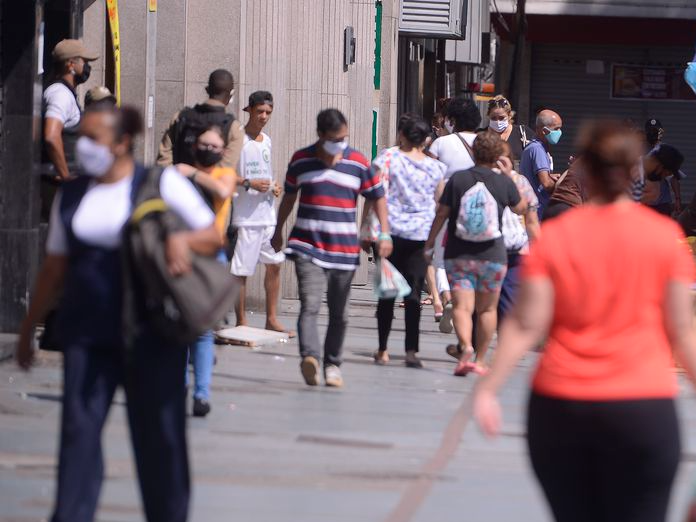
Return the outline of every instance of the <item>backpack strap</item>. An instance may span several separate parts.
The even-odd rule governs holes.
[[[147,213],[162,210],[158,208],[151,208],[147,206],[157,202],[162,202],[159,188],[161,178],[164,168],[159,166],[148,168],[141,164],[136,164],[131,191],[131,217],[124,228],[122,246],[121,250],[122,295],[122,326],[124,351],[128,370],[134,357],[134,342],[141,330],[138,318],[139,303],[132,265],[133,261],[129,236],[132,224],[137,222],[134,218],[142,219]],[[131,384],[132,374],[127,370],[126,374],[127,384]]]
[[[69,245],[71,250],[77,249],[77,242],[73,231],[72,222],[75,214],[83,198],[87,192],[90,182],[93,180],[87,176],[78,176],[78,177],[63,184],[60,198],[59,217],[65,229]]]
[[[554,187],[554,193],[557,188],[558,188],[568,175],[570,170],[571,169],[566,169],[565,171],[560,177],[557,181]]]
[[[165,167],[155,166],[148,168],[137,163],[135,170],[131,193],[132,208],[134,209],[140,204],[147,200],[156,199],[160,199],[160,181]]]
[[[530,141],[527,137],[526,132],[524,125],[519,125],[519,127],[521,138],[520,137],[523,149],[524,148],[528,145]]]
[[[472,148],[467,142],[461,135],[458,131],[456,135],[460,140],[464,146],[470,156],[471,160],[475,162],[474,159],[474,154]]]

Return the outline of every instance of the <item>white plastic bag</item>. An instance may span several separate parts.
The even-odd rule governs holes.
[[[376,263],[376,268],[374,278],[374,293],[378,299],[394,299],[398,297],[405,297],[411,293],[411,288],[401,273],[386,259],[378,259]]]

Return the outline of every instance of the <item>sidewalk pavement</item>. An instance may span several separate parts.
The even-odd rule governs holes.
[[[384,368],[373,365],[370,355],[376,346],[376,321],[368,292],[357,290],[350,315],[350,326],[345,346],[345,389],[307,388],[300,379],[296,340],[257,349],[218,345],[212,392],[213,411],[206,419],[190,419],[189,426],[194,491],[190,521],[209,522],[247,521],[252,522],[469,522],[550,521],[550,517],[527,462],[524,435],[524,411],[530,372],[537,356],[529,355],[501,394],[504,417],[503,435],[494,441],[485,440],[469,418],[468,402],[475,377],[453,378],[453,362],[443,352],[450,337],[437,332],[430,307],[423,310],[421,344],[425,370],[406,369],[403,365],[403,313],[397,308],[391,344],[392,364]],[[53,501],[61,380],[59,354],[42,354],[33,372],[22,374],[10,360],[0,364],[0,522],[23,522],[46,520]],[[106,476],[97,520],[101,522],[129,522],[142,520],[121,393],[116,399],[105,431]],[[685,380],[679,405],[684,436],[684,453],[669,520],[682,522],[696,470],[696,400]],[[251,315],[251,326],[264,326],[263,315]],[[284,324],[294,326],[295,317],[283,317]],[[323,330],[327,320],[324,314],[319,320]]]

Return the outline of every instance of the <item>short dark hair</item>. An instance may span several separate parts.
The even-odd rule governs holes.
[[[414,113],[404,113],[399,119],[397,129],[409,143],[417,147],[425,143],[426,139],[431,134],[432,129],[422,117]]]
[[[115,127],[117,139],[122,140],[124,136],[129,136],[131,139],[130,152],[132,152],[134,147],[134,143],[136,136],[142,133],[144,128],[142,115],[138,109],[132,106],[125,105],[119,108],[115,108],[115,112],[117,117],[117,122]]]
[[[231,90],[235,88],[234,81],[234,77],[230,71],[223,69],[217,69],[210,74],[208,82],[207,91],[210,97],[225,94],[229,94]]]
[[[484,131],[478,133],[474,141],[473,146],[474,159],[476,164],[481,164],[494,165],[497,161],[505,152],[504,142],[497,133]]]
[[[479,109],[473,100],[462,96],[458,96],[450,101],[445,108],[445,116],[454,122],[455,131],[474,131],[479,127],[482,119]]]
[[[317,117],[317,132],[323,134],[337,131],[343,126],[347,125],[347,121],[344,115],[337,109],[333,108],[330,108],[320,111]]]

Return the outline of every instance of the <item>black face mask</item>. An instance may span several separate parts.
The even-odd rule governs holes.
[[[204,167],[209,167],[215,165],[221,161],[223,156],[223,152],[217,152],[210,150],[206,149],[202,149],[196,148],[194,152],[194,156],[197,163]]]
[[[646,175],[646,179],[652,182],[657,182],[662,180],[662,176],[656,171],[654,171]]]
[[[82,73],[74,75],[75,81],[77,85],[85,83],[89,79],[91,72],[91,66],[88,61],[84,63],[84,64]]]

